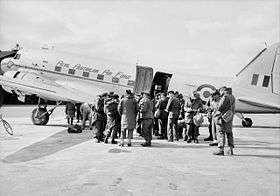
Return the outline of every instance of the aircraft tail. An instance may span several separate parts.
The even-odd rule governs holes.
[[[245,66],[236,76],[235,81],[235,85],[241,88],[246,88],[244,89],[252,90],[257,93],[271,93],[275,94],[280,95],[280,42],[275,44],[270,47],[264,49]]]

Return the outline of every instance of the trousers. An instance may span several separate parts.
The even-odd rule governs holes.
[[[168,118],[167,126],[168,134],[168,139],[169,141],[173,141],[174,137],[177,140],[179,140],[178,127],[177,129],[178,123],[178,118]]]
[[[141,123],[142,127],[142,133],[143,137],[145,140],[147,144],[151,144],[152,136],[153,123],[153,119],[142,119]]]

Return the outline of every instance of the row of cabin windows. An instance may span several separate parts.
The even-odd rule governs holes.
[[[98,74],[97,77],[98,80],[104,80],[104,75],[100,74]],[[68,72],[68,74],[74,75],[75,73],[75,69],[69,69]],[[134,81],[132,80],[128,80],[128,81],[127,85],[132,86],[134,86]],[[90,73],[88,72],[84,72],[83,71],[82,76],[88,78]],[[119,78],[114,78],[116,77],[112,78],[112,82],[115,83],[119,83]],[[56,66],[55,69],[55,71],[60,72],[61,72],[62,68],[58,66]]]
[[[264,87],[268,87],[269,85],[270,80],[270,76],[265,75],[263,81],[262,86]],[[251,85],[255,85],[256,86],[258,82],[259,76],[259,74],[253,74],[252,81],[251,80]]]

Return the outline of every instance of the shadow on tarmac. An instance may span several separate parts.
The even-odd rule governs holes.
[[[247,154],[239,154],[241,155],[236,155],[234,156],[245,157],[250,157],[265,158],[276,159],[280,159],[280,155],[261,155]]]
[[[60,151],[79,144],[87,141],[93,138],[93,136],[92,132],[87,131],[83,131],[83,133],[79,134],[69,134],[66,129],[55,134],[50,136],[43,140],[30,145],[30,146],[25,147],[14,153],[9,155],[3,159],[4,164],[5,163],[15,163],[24,162],[36,159],[53,154]]]

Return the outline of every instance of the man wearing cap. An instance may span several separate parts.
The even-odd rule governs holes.
[[[212,128],[211,126],[212,135],[211,133],[213,141],[208,145],[212,146],[216,146],[218,145],[217,134],[217,126],[219,126],[216,121],[215,118],[217,112],[218,106],[219,103],[221,98],[220,99],[220,94],[218,90],[216,90],[216,91],[212,93],[211,98],[208,105],[207,112],[209,116],[209,120],[210,119],[213,121],[211,122]]]
[[[149,92],[144,92],[143,94],[143,98],[141,99],[139,104],[140,112],[141,123],[143,139],[144,137],[146,143],[140,144],[145,147],[150,146],[151,146],[152,135],[153,123],[153,104],[151,100],[150,101],[150,96]]]
[[[130,90],[126,90],[126,95],[121,100],[118,106],[118,111],[121,116],[121,141],[119,145],[122,146],[124,146],[124,139],[126,139],[126,133],[128,136],[127,146],[131,146],[131,140],[133,136],[133,130],[135,129],[136,123],[136,117],[138,110],[138,106],[137,102],[132,93]]]
[[[109,96],[106,100],[105,103],[104,110],[107,116],[107,120],[105,138],[104,143],[108,143],[108,140],[110,136],[111,138],[111,144],[115,144],[117,143],[115,140],[115,139],[117,135],[118,123],[118,106],[119,102],[118,99],[119,95],[109,94]]]
[[[95,137],[98,143],[102,141],[103,141],[104,134],[103,133],[105,129],[106,123],[106,115],[104,112],[104,99],[106,98],[107,94],[108,93],[102,93],[104,94],[100,95],[97,97],[95,105],[93,107],[93,117],[92,117],[94,133],[95,133]]]
[[[220,92],[221,96],[222,96],[217,108],[217,114],[215,115],[217,122],[218,144],[219,151],[212,153],[215,155],[224,155],[225,138],[225,134],[227,136],[228,144],[230,148],[230,152],[229,152],[232,156],[233,152],[234,144],[233,138],[232,127],[233,116],[226,122],[223,116],[228,112],[231,111],[233,115],[235,111],[235,99],[230,89],[226,87],[222,87],[221,89],[220,87]]]
[[[160,99],[156,105],[156,109],[160,112],[159,120],[159,125],[160,139],[167,139],[167,126],[168,112],[165,111],[166,107],[168,103],[167,93],[161,93],[161,95]]]
[[[169,99],[166,107],[166,111],[169,112],[168,117],[167,125],[168,137],[168,142],[173,142],[174,136],[176,141],[180,140],[179,139],[179,136],[177,127],[180,110],[181,107],[180,104],[179,100],[175,97],[175,95],[174,91],[169,91],[168,94]]]
[[[197,113],[201,111],[203,107],[203,104],[199,94],[197,91],[194,91],[193,93],[194,99],[190,98],[189,102],[187,102],[186,107],[186,112],[187,112],[186,116],[187,118],[186,123],[189,124],[188,129],[188,138],[187,142],[190,143],[191,143],[192,139],[195,143],[198,143],[199,128],[195,123],[194,121],[194,117]]]

